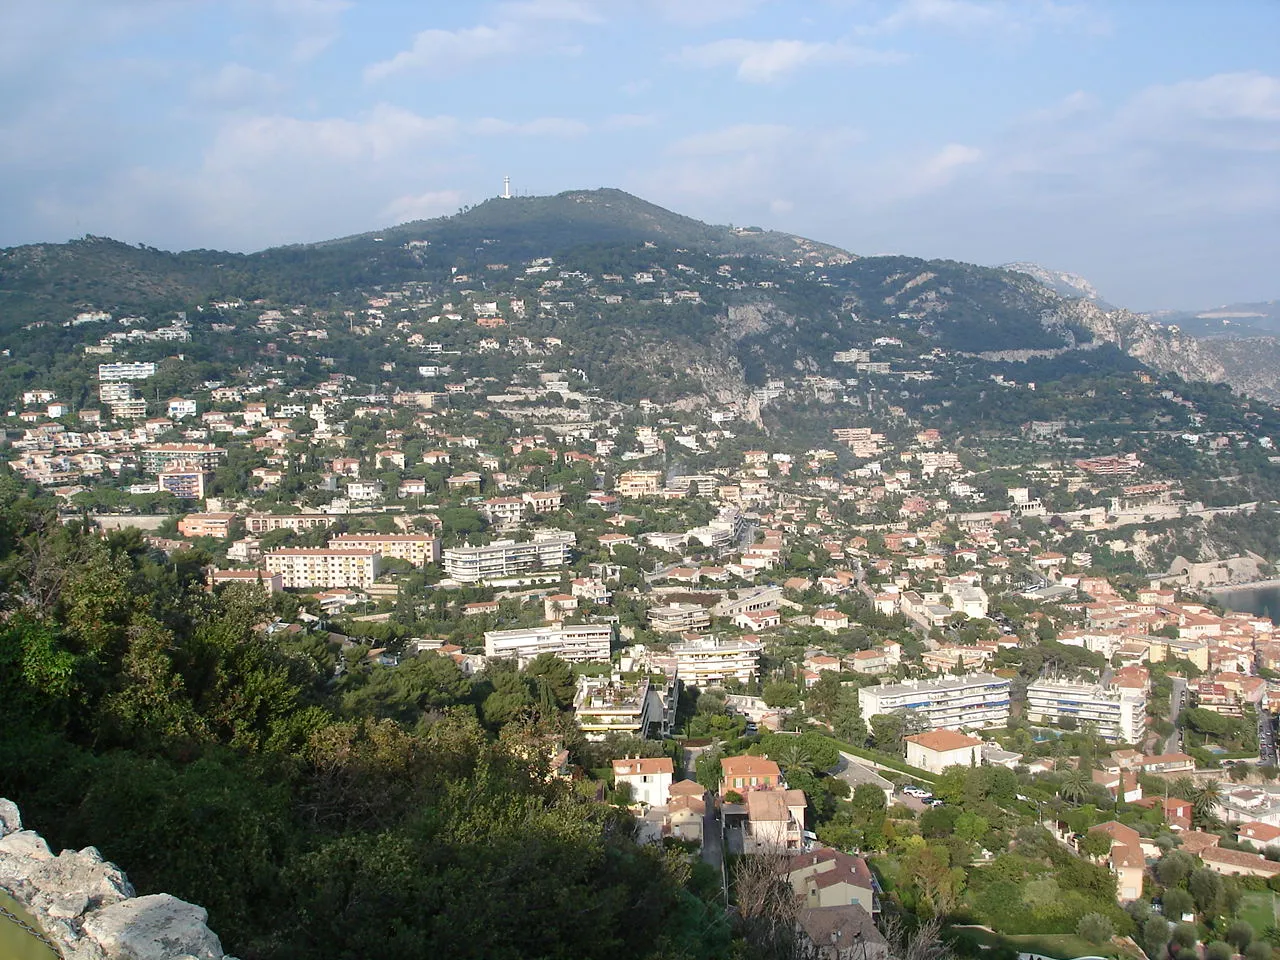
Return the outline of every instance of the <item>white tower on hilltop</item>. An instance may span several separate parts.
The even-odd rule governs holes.
[[[503,199],[511,199],[510,184],[510,176],[504,176],[504,188],[502,196]]]

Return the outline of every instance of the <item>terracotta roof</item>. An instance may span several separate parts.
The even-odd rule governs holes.
[[[669,789],[669,795],[673,797],[678,796],[702,796],[706,789],[700,784],[692,780],[684,779],[673,783]]]
[[[1265,843],[1269,843],[1280,837],[1280,828],[1266,823],[1254,821],[1240,824],[1238,828],[1238,835],[1245,838]]]
[[[722,772],[724,777],[773,777],[778,778],[782,775],[778,764],[766,757],[745,755],[741,756],[722,758],[721,763]]]
[[[922,734],[910,736],[903,739],[926,749],[938,752],[945,752],[967,748],[981,746],[982,740],[954,731],[945,729],[937,729]]]
[[[780,791],[764,790],[753,790],[748,793],[746,799],[747,810],[749,819],[754,822],[786,822],[790,817],[787,807],[786,799]]]
[[[1200,831],[1192,830],[1181,833],[1181,848],[1187,852],[1196,855],[1200,855],[1206,850],[1217,847],[1220,839],[1217,835],[1207,833]]]
[[[672,760],[668,757],[659,757],[657,758],[643,758],[615,759],[612,763],[615,777],[619,776],[668,774],[673,775],[674,769]]]
[[[802,909],[797,922],[813,945],[827,946],[836,941],[851,945],[859,943],[872,947],[885,947],[885,950],[867,950],[867,956],[881,955],[888,950],[886,941],[876,928],[870,915],[858,904]]]
[[[1207,863],[1214,863],[1224,866],[1255,870],[1273,875],[1280,874],[1280,863],[1267,860],[1261,855],[1216,847],[1210,847],[1200,853],[1200,858]]]

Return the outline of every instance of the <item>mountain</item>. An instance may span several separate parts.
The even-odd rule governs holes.
[[[1052,270],[1035,263],[1026,261],[1018,261],[1001,265],[1001,269],[1027,274],[1035,279],[1065,299],[1082,298],[1097,304],[1106,310],[1113,307],[1105,301],[1094,286],[1085,278],[1077,274]]]
[[[1249,337],[1280,334],[1280,301],[1272,300],[1263,302],[1235,303],[1202,310],[1182,311],[1163,311],[1152,313],[1152,318],[1163,324],[1179,326],[1184,332],[1197,337]]]
[[[81,311],[106,310],[117,316],[214,315],[216,303],[234,301],[288,308],[297,316],[358,317],[381,291],[411,287],[423,305],[518,300],[533,311],[524,323],[538,336],[572,335],[575,365],[621,398],[744,397],[771,378],[803,372],[840,378],[857,372],[835,358],[850,349],[888,351],[903,369],[946,354],[983,363],[1069,355],[1077,365],[1113,367],[1098,349],[1109,344],[1143,364],[1190,379],[1224,382],[1268,400],[1280,398],[1280,363],[1271,364],[1275,343],[1259,343],[1256,350],[1199,341],[1124,311],[1110,310],[1087,280],[1023,262],[999,268],[898,256],[860,257],[830,245],[776,231],[704,224],[620,191],[602,188],[543,197],[493,199],[452,215],[328,241],[240,254],[203,250],[172,253],[91,236],[64,244],[41,244],[0,250],[0,340],[11,358],[0,369],[0,401],[13,404],[16,394],[51,375],[83,395],[86,370],[80,347],[103,336],[99,325],[70,323]],[[260,356],[269,338],[248,324],[241,335],[212,339],[197,335],[185,356],[197,362],[203,379],[217,379]],[[372,383],[403,379],[393,355],[343,340],[349,372]],[[166,347],[131,348],[134,354],[164,358]],[[271,348],[305,355],[296,338]],[[188,390],[180,376],[164,386]],[[342,321],[327,332],[341,340]]]

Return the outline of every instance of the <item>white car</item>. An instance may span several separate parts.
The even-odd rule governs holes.
[[[905,786],[902,792],[907,795],[918,799],[929,795],[927,791],[915,786]]]

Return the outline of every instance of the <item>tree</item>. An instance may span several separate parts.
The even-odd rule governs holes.
[[[1193,872],[1188,881],[1188,889],[1194,899],[1199,912],[1203,916],[1215,916],[1219,913],[1224,891],[1222,877],[1210,870],[1203,868]]]
[[[1271,960],[1273,949],[1270,943],[1261,940],[1249,944],[1244,951],[1245,960]]]
[[[535,689],[545,689],[550,693],[559,709],[564,709],[572,705],[576,688],[576,682],[571,665],[552,654],[544,653],[534,658],[526,667],[523,672],[526,679],[533,683]]]
[[[1235,952],[1230,944],[1222,941],[1214,941],[1207,944],[1205,948],[1205,956],[1206,960],[1231,960]]]
[[[1141,926],[1141,945],[1148,957],[1157,958],[1164,955],[1170,936],[1170,924],[1164,917],[1152,915]]]
[[[1105,856],[1110,852],[1112,844],[1110,835],[1101,830],[1087,832],[1081,839],[1079,845],[1082,852],[1095,859]]]
[[[1115,933],[1114,926],[1109,918],[1099,913],[1094,912],[1085,914],[1077,921],[1076,930],[1077,935],[1095,945],[1102,945],[1110,942]]]
[[[1195,925],[1190,923],[1177,923],[1172,932],[1172,942],[1177,946],[1181,948],[1189,948],[1194,946],[1198,942],[1199,934]]]
[[[1247,948],[1254,938],[1254,932],[1252,926],[1244,920],[1235,920],[1230,924],[1225,935],[1225,940],[1236,947],[1237,952],[1244,953]]]
[[[763,698],[768,706],[778,708],[792,708],[798,705],[800,699],[798,690],[794,684],[784,681],[774,681],[765,685],[763,689]]]
[[[1081,767],[1074,767],[1065,773],[1059,787],[1059,792],[1063,799],[1070,803],[1081,803],[1091,792],[1092,780],[1090,775]]]
[[[885,752],[898,753],[901,749],[903,734],[903,717],[898,714],[878,714],[870,717],[871,736],[876,748]]]
[[[1167,887],[1174,887],[1180,885],[1191,873],[1195,866],[1195,859],[1189,854],[1184,851],[1174,849],[1165,854],[1156,865],[1155,871],[1158,881]]]
[[[1178,922],[1185,916],[1193,912],[1195,904],[1191,894],[1179,887],[1170,887],[1165,890],[1162,899],[1163,911],[1166,918],[1174,922]]]
[[[1207,780],[1194,790],[1190,798],[1192,806],[1192,821],[1194,826],[1201,828],[1212,826],[1217,820],[1216,810],[1221,797],[1221,788],[1219,782],[1215,780]]]

